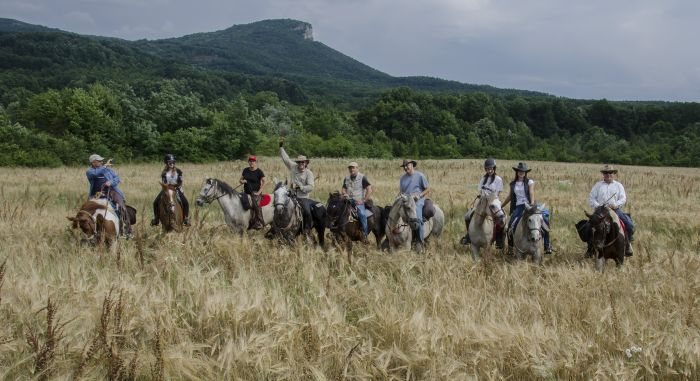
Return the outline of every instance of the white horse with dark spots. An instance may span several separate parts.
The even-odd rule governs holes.
[[[243,205],[240,197],[247,197],[251,203],[249,195],[239,193],[226,182],[213,178],[208,178],[204,182],[196,201],[197,206],[202,206],[217,200],[223,211],[226,224],[236,232],[242,234],[246,231],[250,224],[250,221],[253,215],[252,210],[246,210]],[[264,222],[264,226],[272,223],[274,210],[269,195],[264,195],[261,207]]]
[[[541,262],[540,242],[543,237],[544,231],[550,229],[544,221],[543,213],[544,209],[544,205],[532,205],[526,204],[524,212],[513,233],[513,250],[519,260],[525,259],[527,255],[532,255],[533,261],[538,266]]]
[[[387,237],[385,246],[391,250],[402,249],[410,250],[413,239],[413,230],[419,229],[419,222],[417,218],[416,205],[412,196],[408,194],[400,194],[389,209],[387,219],[385,232]],[[424,241],[431,237],[440,237],[444,226],[444,213],[437,205],[433,204],[435,210],[434,215],[423,223]]]

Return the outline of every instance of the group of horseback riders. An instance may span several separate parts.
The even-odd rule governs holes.
[[[504,233],[508,238],[509,251],[513,246],[513,232],[528,206],[535,205],[535,181],[527,177],[531,169],[522,162],[513,168],[515,177],[509,184],[509,192],[504,201],[510,208],[511,213],[507,226],[504,221],[497,221],[494,240],[498,249],[504,248]],[[589,206],[594,209],[602,205],[609,207],[612,222],[623,226],[628,240],[625,255],[631,256],[633,252],[631,245],[635,228],[630,216],[621,210],[626,201],[626,195],[623,185],[613,178],[617,171],[614,167],[607,165],[600,171],[604,177],[594,185],[588,198]],[[123,232],[126,237],[131,237],[132,231],[126,213],[125,196],[119,187],[120,178],[112,168],[113,160],[105,161],[100,155],[92,154],[89,159],[91,165],[86,174],[90,186],[89,198],[107,198],[112,201],[123,225]],[[303,223],[303,233],[308,234],[313,226],[312,207],[319,202],[309,196],[314,190],[314,175],[308,167],[309,159],[302,154],[291,160],[284,148],[284,139],[279,140],[279,150],[281,158],[291,175],[291,189],[302,209]],[[360,172],[358,162],[350,162],[348,166],[348,174],[342,181],[340,194],[351,202],[361,226],[365,242],[368,234],[367,210],[365,206],[371,199],[372,186],[367,176]],[[414,238],[419,244],[423,242],[425,235],[423,231],[423,209],[427,196],[431,191],[427,177],[416,169],[416,160],[405,159],[400,166],[405,171],[399,180],[399,194],[409,194],[415,202],[418,223],[414,233]],[[263,229],[264,223],[260,202],[266,181],[265,174],[257,165],[257,156],[248,156],[248,168],[244,169],[239,180],[246,194],[251,197],[252,216],[249,229]],[[176,157],[168,153],[164,158],[165,166],[161,174],[161,182],[177,187],[177,195],[183,207],[185,225],[189,225],[189,203],[182,190],[183,178],[182,171],[176,167]],[[497,173],[496,161],[492,158],[487,158],[484,163],[484,173],[477,187],[478,194],[491,193],[498,197],[503,190],[503,180]],[[549,233],[550,211],[542,207],[541,212],[548,227],[542,231],[545,254],[552,254],[552,247]],[[459,242],[465,245],[470,244],[469,227],[474,211],[473,207],[465,214],[466,234]],[[150,225],[158,225],[158,206],[162,194],[162,190],[153,202],[154,218]],[[588,242],[588,256],[593,254],[592,243]]]

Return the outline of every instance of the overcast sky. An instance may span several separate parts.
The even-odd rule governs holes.
[[[224,29],[234,25],[275,18],[292,18],[313,24],[315,39],[374,68],[395,76],[425,75],[471,83],[540,91],[573,98],[604,98],[618,100],[675,100],[700,101],[700,49],[696,40],[700,32],[700,1],[696,0],[420,0],[410,1],[388,0],[14,0],[0,0],[0,16],[84,34],[111,36],[132,40],[144,38],[153,39]]]

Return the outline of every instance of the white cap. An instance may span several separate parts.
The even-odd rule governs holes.
[[[103,157],[97,154],[91,154],[89,158],[89,162],[91,163],[96,160],[103,161],[104,159]]]
[[[357,162],[350,162],[348,165],[348,167],[359,167],[359,166]]]

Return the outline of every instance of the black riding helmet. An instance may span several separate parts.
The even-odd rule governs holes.
[[[164,156],[164,162],[166,163],[170,161],[176,161],[176,159],[175,155],[169,153]]]
[[[484,163],[484,167],[485,169],[492,168],[496,169],[496,163],[495,159],[491,158],[487,158]]]

